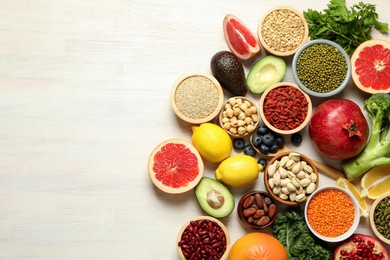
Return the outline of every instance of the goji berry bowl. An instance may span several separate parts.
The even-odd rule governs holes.
[[[249,99],[245,97],[240,96],[236,96],[228,99],[225,103],[220,112],[219,117],[219,122],[221,126],[228,134],[234,138],[238,138],[246,136],[256,130],[259,120],[258,109],[254,103]]]
[[[359,204],[350,192],[337,186],[325,186],[318,189],[310,195],[306,203],[304,211],[305,213],[305,220],[309,229],[315,236],[324,241],[329,242],[340,242],[350,237],[355,231],[359,225],[360,217]]]
[[[312,113],[312,103],[311,98],[294,83],[288,82],[280,82],[269,87],[262,95],[260,99],[260,116],[264,124],[274,132],[285,135],[292,134],[300,131],[309,123]]]
[[[228,256],[231,241],[230,236],[226,227],[220,220],[210,216],[198,216],[190,219],[183,225],[178,234],[177,239],[177,248],[180,259],[184,260],[187,259],[194,259],[194,255],[201,259],[208,259],[216,255],[218,259],[226,260]]]

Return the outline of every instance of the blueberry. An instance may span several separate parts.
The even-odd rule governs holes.
[[[264,144],[261,144],[259,148],[260,152],[264,154],[268,154],[269,152],[269,147]]]
[[[295,145],[300,145],[302,141],[302,137],[301,134],[297,133],[295,133],[291,135],[291,142]]]
[[[259,136],[260,136],[270,132],[270,130],[267,126],[263,125],[262,124],[259,128],[258,126],[257,133]]]
[[[271,133],[267,133],[262,136],[262,140],[263,144],[269,147],[273,144],[275,139],[273,134]]]
[[[278,145],[275,143],[273,144],[269,147],[269,152],[272,153],[276,153],[279,149]]]
[[[238,150],[240,150],[244,149],[245,145],[245,143],[244,139],[240,138],[236,138],[238,139],[234,139],[233,143],[233,147]]]
[[[278,135],[275,137],[275,142],[278,147],[280,148],[284,146],[285,142],[284,143],[284,138],[282,136]]]
[[[249,144],[245,146],[244,149],[244,154],[251,156],[255,156],[256,155],[256,151],[254,149],[251,144]]]
[[[262,165],[263,167],[263,169],[265,169],[268,163],[268,161],[262,158],[258,159],[257,163]]]
[[[254,135],[252,138],[252,143],[254,147],[259,148],[260,145],[262,141],[261,137],[257,135]]]

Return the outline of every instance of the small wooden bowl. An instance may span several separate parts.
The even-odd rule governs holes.
[[[178,117],[187,122],[191,124],[199,124],[211,121],[217,116],[221,109],[223,104],[224,98],[223,90],[220,84],[212,75],[199,73],[195,74],[191,74],[185,75],[176,80],[171,91],[170,100],[171,105],[174,111]],[[214,104],[215,108],[210,108],[210,113],[200,116],[206,109],[207,104],[202,104],[202,102],[208,102],[210,99],[211,91],[204,89],[202,92],[201,86],[202,82],[209,87],[211,86],[215,87],[217,97],[215,97],[218,101]],[[177,95],[179,87],[185,87],[189,92],[186,98],[187,106],[189,111],[183,111],[186,109],[183,108],[184,104],[179,104]],[[198,110],[192,103],[200,103]],[[191,117],[190,115],[192,111],[199,115]],[[190,85],[194,85],[194,88],[189,87]],[[197,81],[193,80],[195,77]],[[184,85],[185,82],[188,85]]]
[[[228,99],[224,104],[219,114],[219,123],[220,125],[231,137],[236,138],[241,138],[250,134],[251,134],[254,130],[255,132],[259,122],[259,111],[257,107],[254,103],[254,102],[247,98],[242,96],[236,96]],[[232,132],[224,127],[223,119],[224,117],[223,115],[226,109],[225,109],[231,99],[241,99],[243,103],[246,102],[252,106],[256,107],[256,111],[253,115],[249,116],[253,122],[252,127],[253,125],[253,130],[249,132],[245,130],[245,133],[241,135],[237,133],[237,134],[232,133]],[[253,118],[257,118],[255,122]],[[238,129],[238,127],[235,128]]]
[[[274,215],[271,219],[269,223],[263,226],[259,226],[255,224],[251,223],[249,223],[243,214],[244,206],[244,202],[247,198],[248,197],[252,195],[259,194],[263,197],[267,197],[271,200],[272,204],[276,205],[275,201],[272,196],[268,193],[263,191],[257,190],[253,190],[244,194],[241,198],[238,204],[237,208],[237,212],[240,220],[244,225],[257,230],[266,228],[272,225],[274,222],[276,218],[278,211],[276,206],[275,211],[276,210]]]
[[[380,240],[389,245],[390,245],[390,239],[385,238],[377,229],[374,220],[374,216],[375,210],[380,201],[381,201],[385,198],[390,197],[390,191],[382,196],[376,199],[373,203],[370,210],[369,219],[371,228],[374,233]]]
[[[185,260],[187,259],[183,253],[182,249],[179,245],[179,241],[181,240],[183,233],[190,224],[192,221],[205,220],[211,221],[215,222],[218,226],[220,226],[225,235],[226,239],[226,249],[224,253],[220,259],[223,260],[227,260],[229,251],[230,249],[231,239],[227,229],[225,225],[219,220],[213,217],[209,216],[199,216],[192,218],[185,223],[181,228],[178,234],[177,239],[176,245],[180,259]]]
[[[271,9],[264,14],[259,23],[258,28],[258,36],[261,44],[267,52],[272,54],[276,56],[289,56],[294,54],[302,45],[303,44],[308,41],[308,37],[309,31],[307,22],[302,14],[302,13],[295,9],[287,6],[281,6]],[[280,10],[286,10],[287,12],[291,12],[298,16],[302,22],[303,24],[303,32],[302,41],[298,44],[296,45],[294,49],[283,51],[277,49],[269,45],[264,38],[263,34],[264,28],[264,22],[268,16],[274,12],[278,12]],[[280,30],[279,25],[272,29],[276,32]],[[291,39],[293,39],[297,36],[295,34],[291,34]]]
[[[264,171],[264,184],[266,188],[266,189],[272,198],[276,201],[282,204],[293,206],[301,204],[305,202],[309,196],[311,194],[306,194],[306,199],[299,202],[295,201],[291,201],[290,199],[284,200],[274,193],[272,188],[270,187],[269,180],[269,175],[268,173],[271,166],[276,160],[280,160],[283,157],[290,154],[291,152],[295,153],[299,153],[301,161],[305,161],[312,168],[314,173],[317,175],[317,179],[315,185],[315,189],[313,190],[317,190],[319,182],[319,176],[318,171],[315,165],[312,160],[308,157],[300,153],[292,151],[287,151],[285,152],[281,152],[274,156],[268,163]]]
[[[280,82],[269,87],[262,95],[260,99],[260,116],[264,124],[273,131],[279,134],[286,135],[292,134],[301,131],[309,122],[311,118],[312,112],[312,102],[310,96],[308,95],[299,88],[295,83],[285,82]],[[270,92],[280,87],[292,87],[300,91],[305,98],[308,104],[307,107],[307,113],[305,118],[303,122],[297,127],[293,129],[287,130],[285,130],[279,129],[272,125],[266,118],[264,112],[264,103],[267,96]]]

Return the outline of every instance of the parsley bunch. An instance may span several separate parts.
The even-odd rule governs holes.
[[[327,39],[335,42],[341,45],[345,49],[348,54],[352,54],[355,49],[363,42],[372,39],[371,32],[373,27],[383,33],[389,32],[388,24],[378,20],[378,14],[376,11],[375,5],[360,2],[354,5],[349,9],[346,7],[345,0],[331,0],[326,9],[321,12],[315,10],[309,9],[303,13],[304,16],[308,23],[309,29],[309,35],[310,39]]]

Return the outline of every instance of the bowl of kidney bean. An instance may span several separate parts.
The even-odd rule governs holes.
[[[260,116],[264,124],[273,131],[277,133],[286,135],[295,133],[300,131],[309,123],[312,113],[312,105],[311,98],[294,83],[286,82],[280,82],[269,87],[262,95],[260,99]]]
[[[258,190],[252,190],[243,195],[240,200],[237,209],[238,215],[242,223],[247,226],[253,229],[262,229],[267,227],[271,225],[275,220],[277,213],[277,208],[274,199],[266,192]]]
[[[177,247],[179,255],[182,260],[189,259],[195,259],[195,255],[199,259],[227,259],[229,249],[231,241],[230,236],[224,224],[217,219],[209,216],[198,216],[191,219],[184,224],[180,230],[177,239]]]

